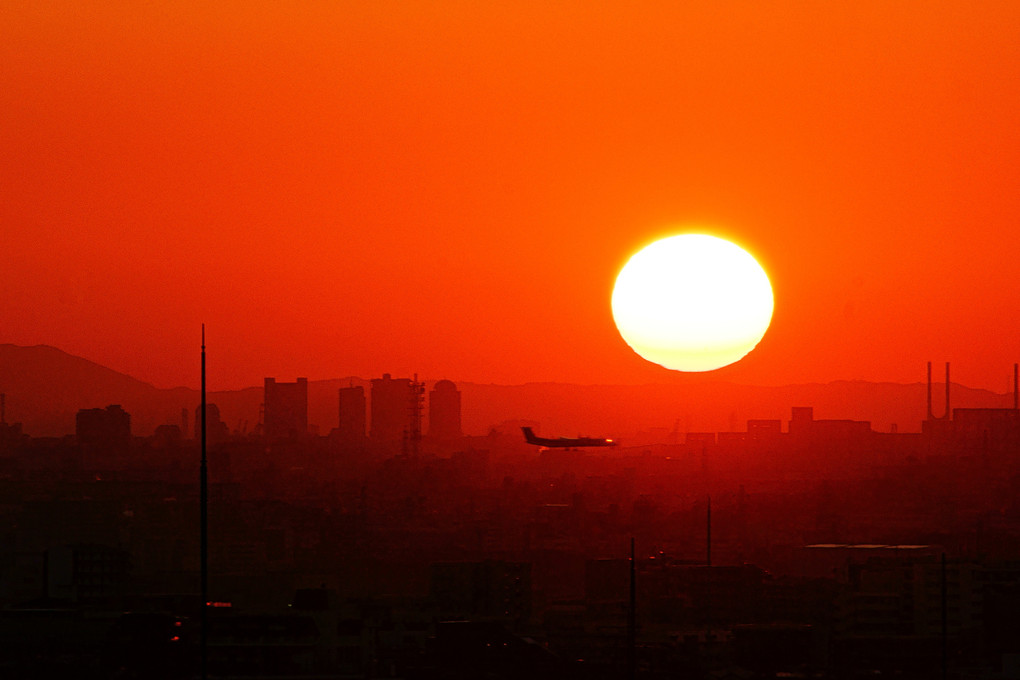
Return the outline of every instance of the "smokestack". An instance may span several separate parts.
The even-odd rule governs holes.
[[[932,401],[932,363],[930,360],[927,364],[927,420],[933,420]]]
[[[946,361],[945,366],[945,413],[943,418],[947,420],[951,420],[950,391],[950,363]]]

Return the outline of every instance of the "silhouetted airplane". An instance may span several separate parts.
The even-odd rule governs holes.
[[[543,438],[536,436],[531,427],[522,427],[526,442],[533,445],[551,448],[605,447],[608,446],[616,446],[618,443],[611,439],[583,437],[573,438]]]

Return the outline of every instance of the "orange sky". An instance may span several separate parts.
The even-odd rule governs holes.
[[[633,251],[682,225],[709,224],[756,255],[772,278],[777,305],[771,329],[751,356],[708,377],[755,384],[857,379],[922,381],[926,359],[954,362],[954,380],[1005,392],[1019,353],[1020,217],[1020,2],[587,3],[365,2],[346,1],[249,7],[250,3],[5,3],[0,16],[0,343],[50,344],[162,386],[197,385],[198,325],[210,326],[210,385],[217,389],[259,384],[263,376],[324,378],[383,373],[488,382],[642,383],[681,379],[633,354],[614,328],[608,299],[616,273]]]

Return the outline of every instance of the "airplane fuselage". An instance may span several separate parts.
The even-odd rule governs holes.
[[[531,427],[522,427],[526,442],[533,445],[551,448],[571,448],[594,447],[606,447],[615,446],[618,444],[613,439],[584,437],[570,438],[563,437],[559,438],[545,438],[536,436]]]

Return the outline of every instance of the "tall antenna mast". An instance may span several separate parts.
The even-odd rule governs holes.
[[[208,636],[208,525],[207,508],[208,500],[206,415],[207,411],[206,396],[206,368],[205,329],[202,323],[201,368],[201,404],[200,408],[201,428],[200,498],[200,556],[201,590],[201,616],[200,667],[202,680],[207,680]]]
[[[629,680],[635,680],[637,663],[636,654],[636,636],[637,626],[636,603],[636,566],[635,539],[632,535],[630,545],[630,585],[627,634],[628,634],[627,659],[628,676]]]

